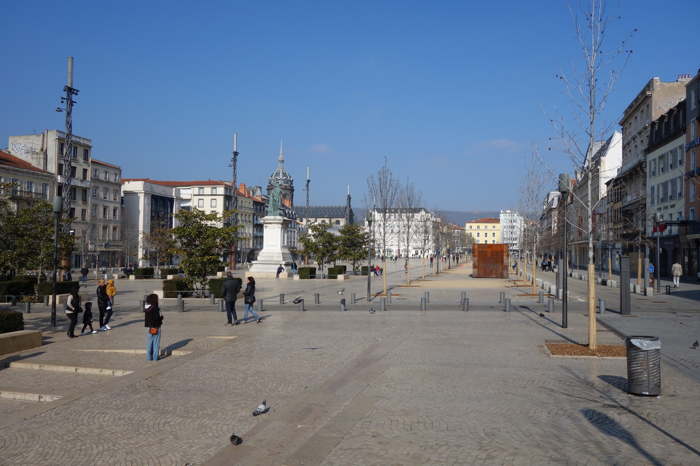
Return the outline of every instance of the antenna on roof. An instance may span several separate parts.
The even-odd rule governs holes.
[[[306,169],[306,189],[305,187],[306,193],[306,208],[308,209],[309,205],[310,195],[310,181],[311,183],[310,174],[310,167],[307,166]]]

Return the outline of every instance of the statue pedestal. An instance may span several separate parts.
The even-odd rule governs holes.
[[[289,272],[289,268],[292,263],[292,257],[288,249],[284,244],[285,233],[286,233],[288,220],[280,216],[265,216],[263,220],[264,227],[263,248],[260,252],[256,261],[254,261],[247,275],[263,278],[274,278],[280,263],[285,267],[285,272]]]

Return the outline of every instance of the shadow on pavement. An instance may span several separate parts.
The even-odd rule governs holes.
[[[164,348],[163,351],[164,353],[168,354],[172,353],[172,351],[185,347],[185,346],[194,339],[191,338],[187,338],[171,344]]]
[[[558,331],[544,324],[535,318],[523,312],[516,308],[521,314],[539,326],[547,330],[565,340],[571,343],[577,344],[581,344],[581,343]],[[535,311],[529,308],[528,306],[520,305],[519,308],[524,309],[532,313],[538,315]],[[561,328],[561,325],[545,316],[544,319],[553,324]]]
[[[660,466],[662,463],[642,447],[631,433],[616,421],[600,411],[586,408],[580,411],[586,419],[603,434],[616,438],[626,443],[635,449],[651,463]]]
[[[600,396],[613,404],[617,407],[636,417],[641,421],[694,454],[700,457],[700,451],[648,419],[633,409],[622,404],[609,394],[597,387],[590,381],[579,375],[571,368],[562,366],[562,369],[567,372],[580,384],[588,387],[594,391]],[[609,433],[605,431],[602,427],[605,422],[601,421],[600,415],[604,416],[617,425],[615,421],[611,419],[607,416],[594,410],[583,409],[582,412],[592,424],[599,428],[602,432],[622,439],[630,437],[636,443],[630,445],[636,448],[654,464],[662,464],[652,456],[639,447],[634,439],[624,428],[620,427],[624,432],[618,431],[616,436],[613,429],[608,426]],[[599,425],[595,425],[597,421]]]
[[[608,375],[599,375],[599,379],[607,383],[613,387],[618,389],[623,392],[627,393],[627,380],[625,377]]]
[[[0,359],[0,370],[9,368],[10,363],[27,359],[35,357],[46,353],[43,351],[42,351],[21,355],[14,355]]]

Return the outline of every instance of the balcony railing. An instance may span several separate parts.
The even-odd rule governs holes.
[[[685,144],[687,145],[686,146],[685,149],[687,151],[691,149],[700,145],[700,138],[696,138]]]
[[[700,176],[700,167],[697,168],[689,170],[685,173],[686,178],[691,178],[695,177]]]
[[[8,196],[12,198],[31,199],[39,199],[48,200],[48,194],[39,192],[18,189],[16,188],[9,188],[7,189],[0,189],[0,195],[4,195]]]

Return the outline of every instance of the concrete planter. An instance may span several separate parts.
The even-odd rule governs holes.
[[[136,278],[136,276],[134,275],[129,275],[128,279],[131,280],[135,280]]]
[[[337,276],[337,280],[341,281],[349,279],[349,275],[347,274],[338,274]]]

